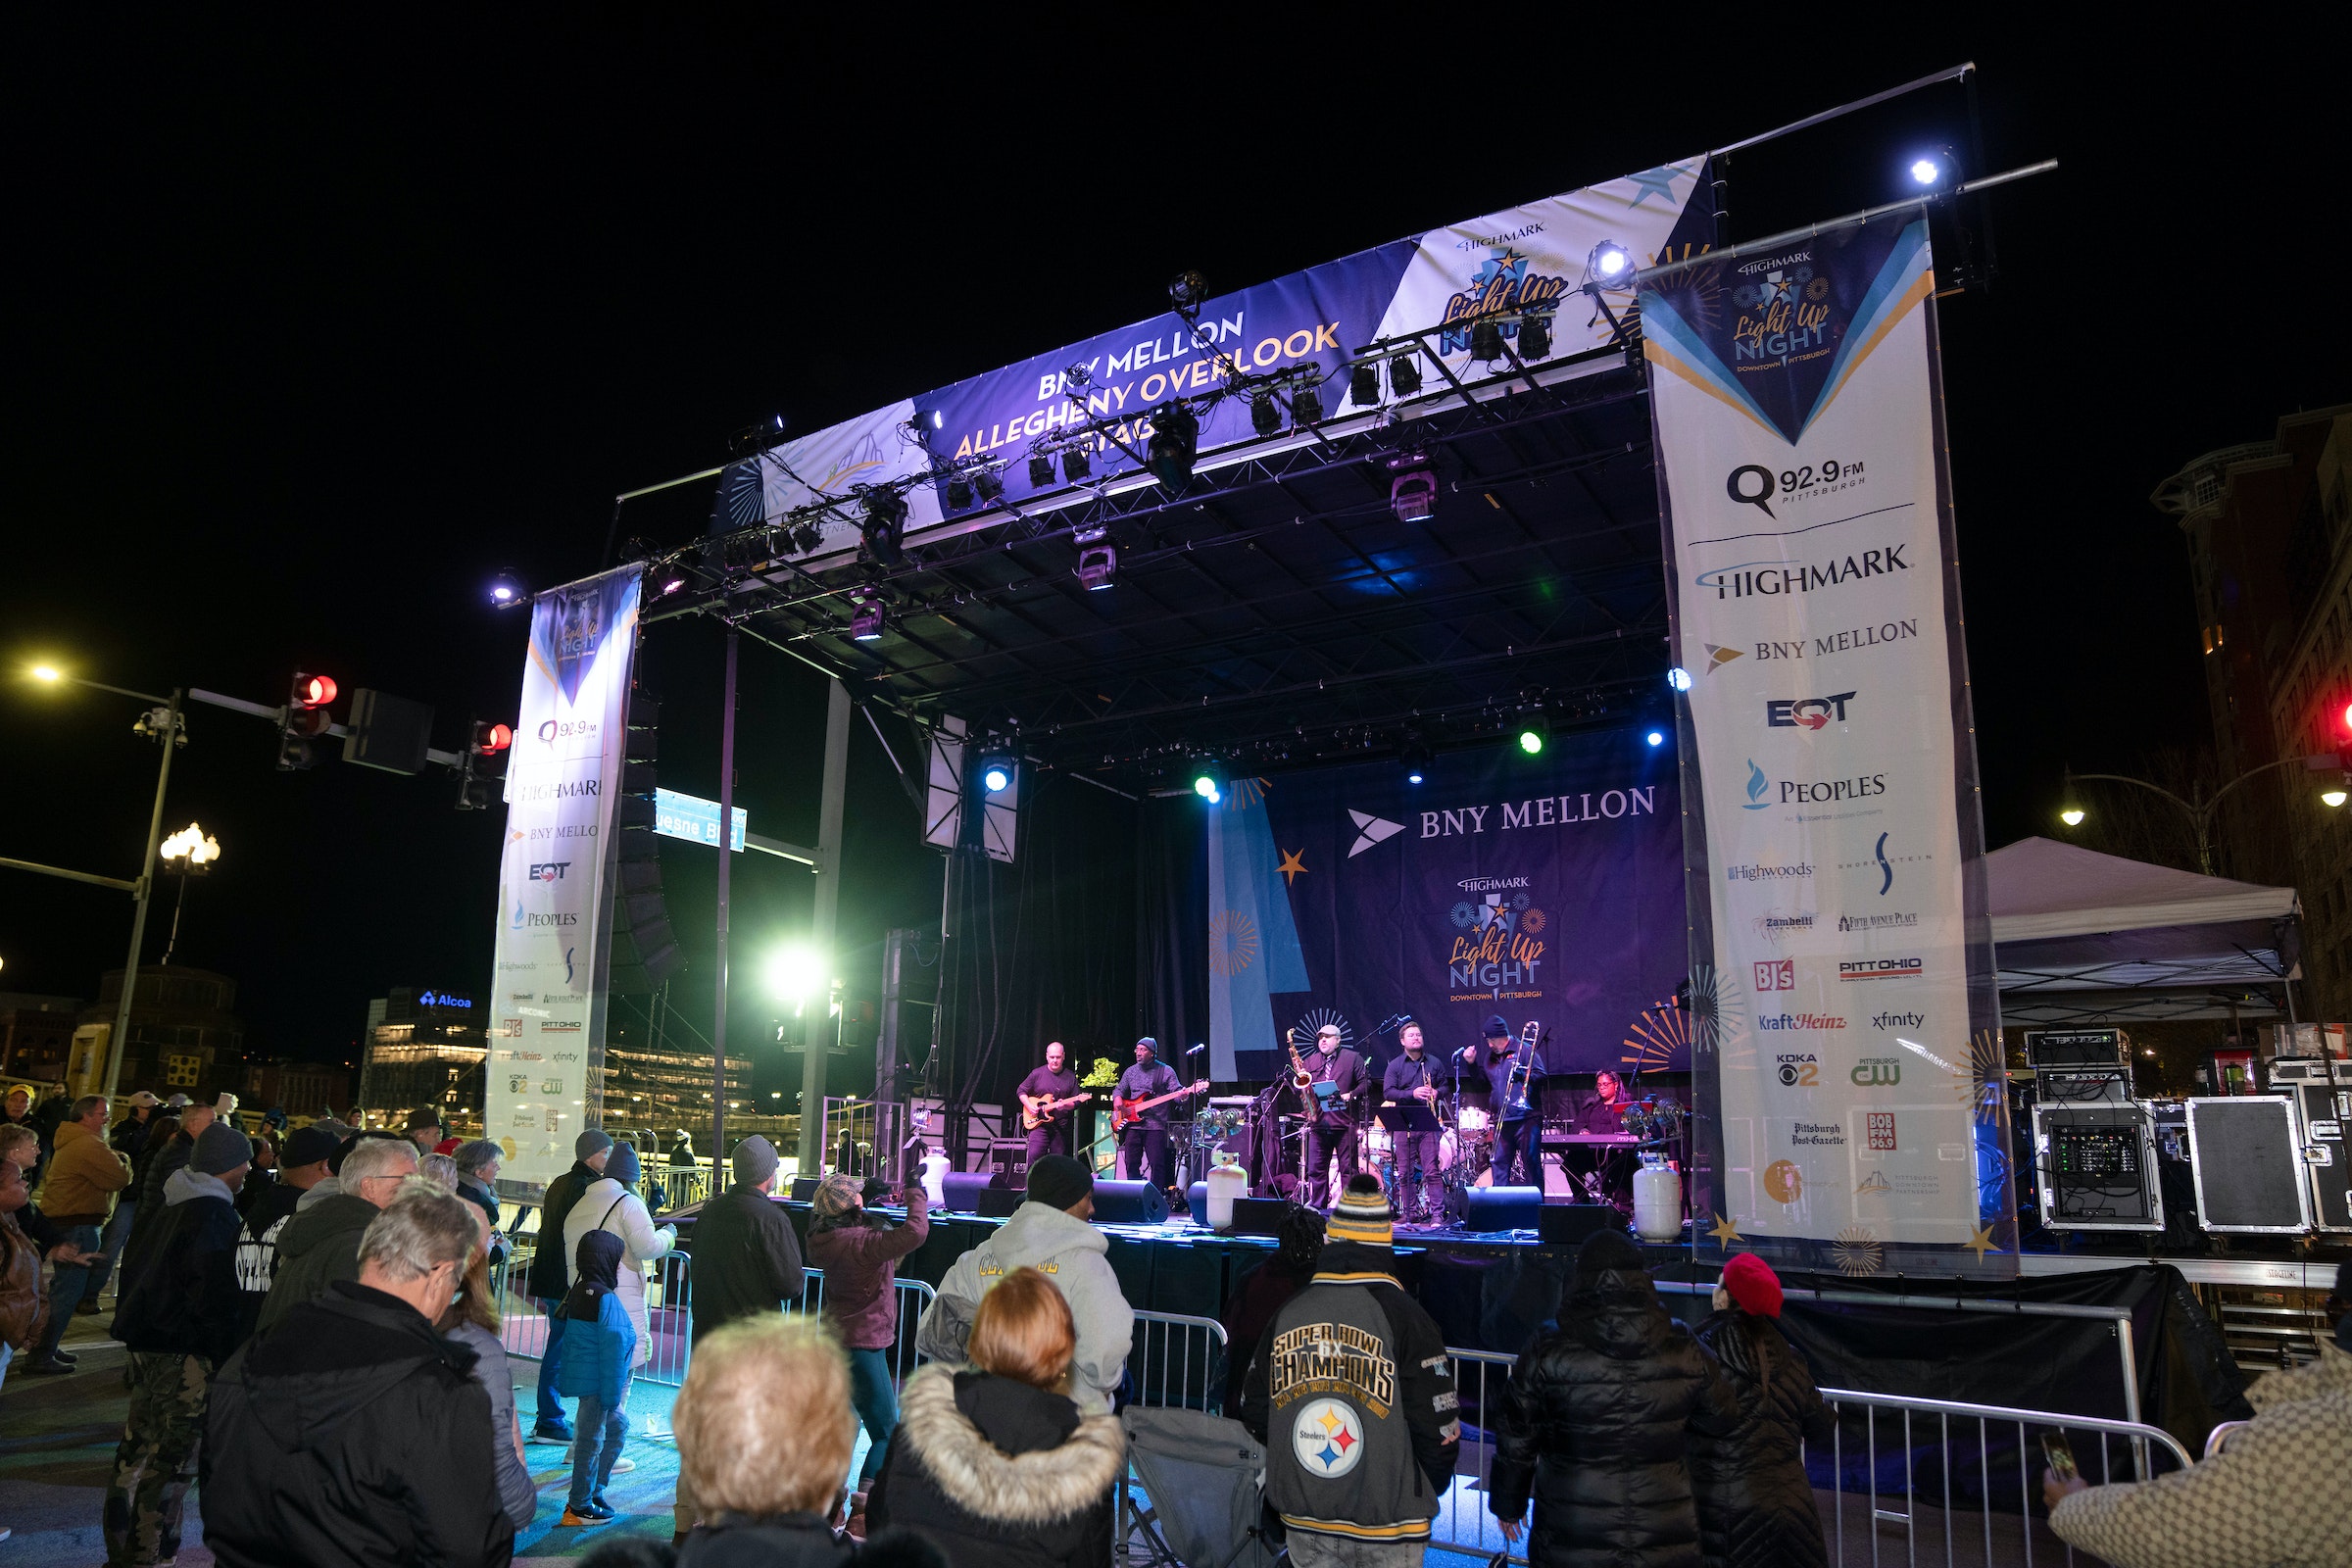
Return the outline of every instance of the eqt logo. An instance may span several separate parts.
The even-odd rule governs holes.
[[[566,861],[532,863],[527,874],[530,880],[546,884],[551,884],[564,880],[570,862]]]
[[[1840,694],[1788,701],[1767,701],[1766,706],[1768,727],[1798,727],[1818,733],[1834,720],[1842,724],[1847,721],[1846,706],[1858,693],[1850,691]]]

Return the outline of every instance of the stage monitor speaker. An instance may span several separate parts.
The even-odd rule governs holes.
[[[2352,1232],[2352,1163],[2348,1163],[2344,1127],[2352,1118],[2352,1088],[2336,1089],[2324,1077],[2293,1082],[2292,1094],[2299,1106],[2304,1142],[2303,1152],[2316,1230],[2332,1233]],[[2284,1064],[2275,1059],[2270,1065],[2275,1068]]]
[[[978,1203],[976,1212],[983,1218],[1009,1218],[1026,1200],[1025,1190],[1019,1188],[992,1187],[980,1189],[977,1196]]]
[[[2035,1105],[2033,1116],[2039,1214],[2044,1227],[2054,1230],[2161,1232],[2165,1223],[2149,1111],[2144,1102],[2120,1105]]]
[[[986,1212],[980,1206],[982,1194],[991,1189],[1002,1189],[1002,1180],[994,1169],[974,1172],[947,1172],[943,1174],[944,1210],[968,1213]]]
[[[791,1194],[792,1200],[803,1202],[811,1201],[815,1192],[821,1184],[823,1177],[813,1176],[796,1176],[792,1179]]]
[[[1094,1222],[1101,1224],[1158,1224],[1165,1220],[1168,1212],[1165,1194],[1150,1181],[1098,1181],[1094,1188]]]
[[[1533,1186],[1467,1188],[1464,1220],[1469,1231],[1480,1232],[1537,1228],[1543,1204],[1543,1190]]]
[[[1004,1185],[1016,1190],[1025,1188],[1028,1159],[1026,1139],[1000,1139],[992,1142],[988,1164],[1000,1176]]]
[[[1612,1205],[1588,1203],[1544,1204],[1539,1213],[1537,1227],[1541,1241],[1548,1246],[1578,1246],[1595,1232],[1604,1230],[1625,1231],[1627,1226],[1624,1214]]]
[[[2202,1227],[2210,1233],[2300,1234],[2313,1228],[2299,1109],[2294,1101],[2280,1097],[2250,1095],[2220,1098],[2191,1098],[2185,1102],[2191,1164]]]
[[[2130,1043],[2122,1030],[2113,1027],[2064,1030],[2028,1030],[2025,1035],[2025,1054],[2029,1066],[2036,1070],[2071,1069],[2088,1067],[2124,1067],[2130,1064]]]
[[[1229,1234],[1250,1235],[1273,1237],[1279,1235],[1282,1222],[1293,1205],[1285,1200],[1268,1198],[1243,1198],[1235,1200],[1233,1224]]]

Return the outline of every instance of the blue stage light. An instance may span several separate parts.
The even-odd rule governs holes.
[[[1654,748],[1662,745],[1666,736],[1660,731],[1651,729],[1645,736],[1646,741],[1649,746]]]
[[[1688,692],[1693,683],[1690,670],[1680,666],[1673,666],[1667,673],[1667,679],[1671,689],[1677,692]]]

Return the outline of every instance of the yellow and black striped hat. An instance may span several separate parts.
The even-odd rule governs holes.
[[[1387,1247],[1393,1246],[1395,1212],[1377,1177],[1360,1173],[1349,1178],[1343,1196],[1331,1211],[1326,1228],[1327,1240]]]

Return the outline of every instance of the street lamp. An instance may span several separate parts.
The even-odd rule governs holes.
[[[2152,792],[2181,808],[2188,816],[2196,844],[2199,868],[2205,875],[2214,875],[2212,826],[2219,805],[2230,792],[2254,778],[2278,768],[2297,767],[2312,771],[2338,767],[2339,754],[2325,754],[2311,757],[2291,757],[2253,768],[2223,785],[2209,797],[2204,794],[2201,782],[2193,785],[2191,798],[2187,800],[2145,780],[2123,775],[2096,773],[2077,775],[2068,770],[2059,817],[2069,828],[2079,826],[2087,816],[2077,797],[2075,785],[2079,780],[2100,780],[2125,783]],[[2320,800],[2330,808],[2342,805],[2348,794],[2340,786],[2321,793]]]
[[[797,1013],[821,986],[825,965],[813,950],[802,945],[791,945],[778,950],[770,956],[764,970],[764,978],[771,996],[777,1000],[793,1004]]]
[[[189,878],[207,875],[220,853],[219,841],[206,834],[192,821],[187,828],[165,839],[159,849],[165,871],[178,879],[179,886],[171,934],[161,963],[168,966],[175,950]]]

